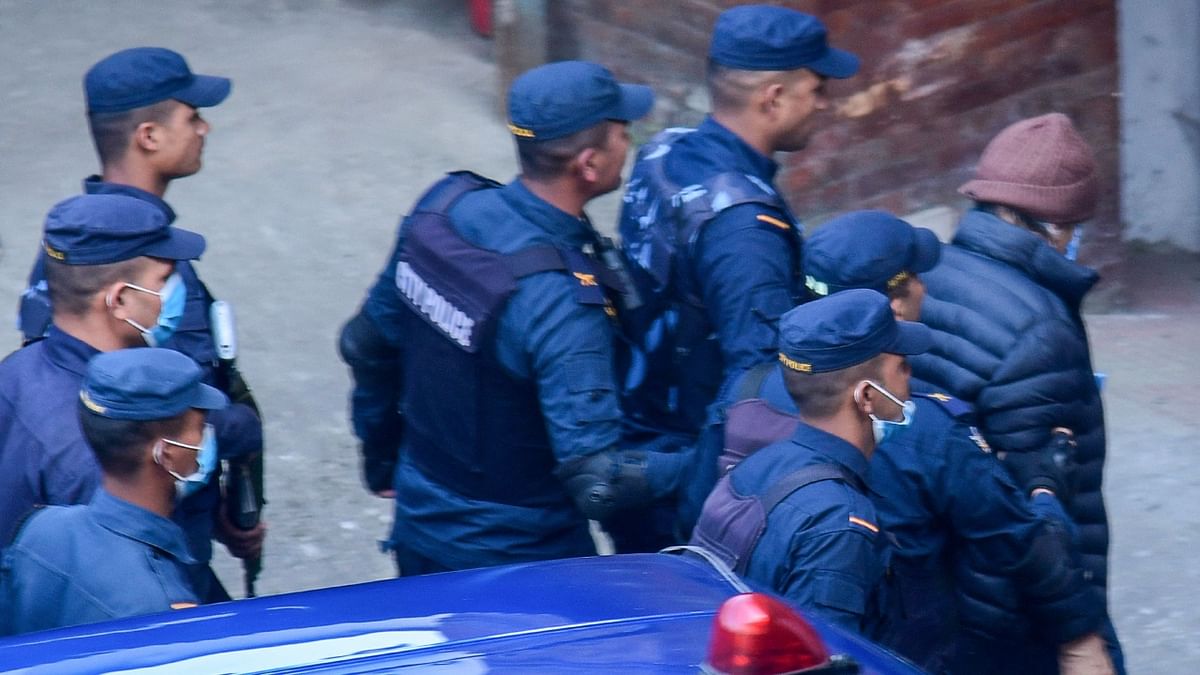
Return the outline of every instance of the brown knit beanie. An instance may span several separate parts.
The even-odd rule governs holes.
[[[1094,214],[1097,198],[1096,162],[1088,144],[1077,131],[1068,117],[1060,113],[1051,113],[1017,122],[1004,129],[987,146],[976,169],[975,178],[960,187],[959,192],[977,201],[995,203],[1015,208],[1039,220],[1057,224],[1074,224],[1088,219]]]

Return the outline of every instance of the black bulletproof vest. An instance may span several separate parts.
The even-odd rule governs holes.
[[[395,283],[408,311],[403,313],[403,381],[401,405],[405,420],[406,451],[414,465],[430,478],[459,494],[473,499],[532,507],[559,505],[569,498],[553,474],[554,459],[543,419],[536,382],[513,377],[496,361],[494,348],[497,322],[520,277],[555,270],[600,282],[576,296],[581,303],[606,305],[609,273],[581,252],[537,245],[507,255],[477,247],[459,236],[446,215],[455,202],[470,191],[499,187],[497,183],[468,172],[454,172],[430,189],[417,205],[404,226]]]

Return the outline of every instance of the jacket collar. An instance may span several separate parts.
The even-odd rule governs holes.
[[[868,470],[868,460],[858,448],[838,437],[801,422],[792,438],[792,441],[810,450],[816,455],[836,463],[851,471],[858,478],[860,489],[865,489]]]
[[[1033,280],[1062,298],[1076,311],[1086,294],[1100,278],[1096,271],[1067,259],[1056,251],[1045,241],[1033,233],[1012,225],[989,213],[974,208],[964,215],[953,241],[954,245],[1014,267]]]
[[[52,325],[48,331],[44,343],[44,348],[46,356],[50,362],[61,368],[78,375],[81,379],[85,376],[88,361],[100,351],[94,347],[66,333]]]
[[[737,160],[737,164],[728,168],[744,171],[768,183],[772,183],[778,170],[778,164],[770,157],[764,155],[747,143],[734,132],[708,115],[699,126],[697,130],[707,138],[715,142],[722,147]]]
[[[115,497],[101,487],[96,492],[89,506],[98,524],[115,533],[163,551],[185,564],[195,564],[195,560],[188,551],[183,532],[178,525],[168,519],[128,502]]]
[[[86,194],[115,194],[133,197],[150,203],[159,208],[165,214],[168,224],[174,223],[176,215],[172,208],[162,199],[156,195],[132,186],[104,181],[96,174],[83,179],[83,187]]]
[[[578,248],[586,243],[594,243],[596,234],[587,216],[577,217],[561,210],[532,193],[518,177],[500,189],[503,200],[524,218],[549,234],[556,243],[563,244],[573,248]]]

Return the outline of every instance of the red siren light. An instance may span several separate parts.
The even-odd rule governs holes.
[[[707,660],[704,666],[706,672],[724,675],[778,675],[798,672],[830,665],[830,654],[815,629],[792,608],[784,602],[766,594],[748,593],[735,596],[725,601],[715,617]]]

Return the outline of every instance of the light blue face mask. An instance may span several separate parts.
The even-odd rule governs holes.
[[[176,271],[168,278],[161,291],[153,291],[131,283],[126,282],[126,286],[138,291],[158,296],[161,300],[161,309],[155,325],[151,328],[147,328],[127,317],[125,321],[138,330],[149,347],[159,346],[171,337],[175,332],[183,315],[186,302],[186,288],[180,275]]]
[[[195,472],[185,476],[164,467],[176,480],[176,499],[181,500],[195,493],[205,486],[215,468],[218,459],[217,446],[214,429],[210,423],[205,425],[200,446],[195,446],[164,438],[155,448],[154,455],[155,462],[162,466],[162,443],[168,444],[197,452],[197,468]]]
[[[1066,259],[1074,262],[1077,260],[1082,234],[1082,226],[1080,225],[1075,227],[1072,237],[1067,246],[1064,255]]]
[[[880,419],[872,413],[868,414],[872,422],[872,429],[876,446],[894,437],[896,433],[909,426],[914,418],[916,407],[912,400],[902,401],[884,388],[873,381],[865,380],[865,384],[873,388],[900,407],[902,412],[902,419],[897,421]]]

